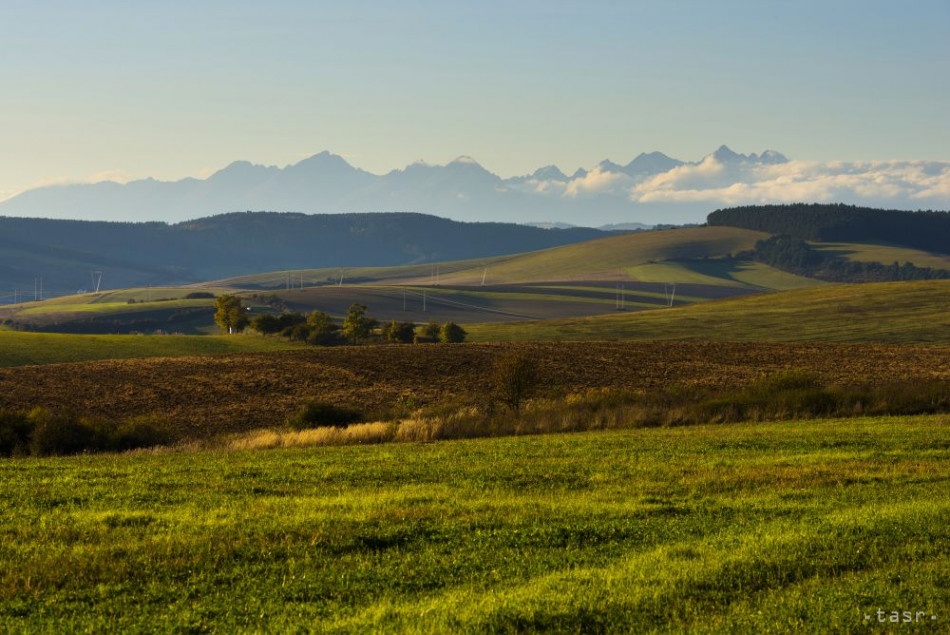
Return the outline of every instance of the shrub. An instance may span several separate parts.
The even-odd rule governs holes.
[[[210,292],[191,292],[184,296],[185,299],[214,299],[215,295]]]
[[[110,435],[109,450],[123,451],[171,444],[175,441],[177,436],[166,419],[156,415],[145,415],[129,419],[117,427]]]
[[[399,322],[394,320],[383,325],[382,330],[382,335],[387,341],[395,343],[413,343],[415,335],[415,324],[412,322]]]
[[[440,327],[439,334],[439,341],[446,343],[459,343],[464,342],[467,333],[462,327],[453,322],[447,322]]]
[[[36,456],[48,456],[78,454],[85,451],[106,449],[107,443],[103,442],[101,430],[98,426],[68,413],[54,413],[42,408],[36,408],[27,415],[33,426],[30,442],[30,452]]]
[[[20,413],[0,409],[0,456],[16,456],[28,453],[30,440],[34,424],[29,418]]]
[[[351,409],[320,401],[312,401],[301,408],[293,415],[286,420],[287,426],[297,430],[320,427],[344,427],[352,423],[358,422],[362,417],[361,413]]]
[[[490,378],[493,397],[508,407],[510,411],[517,414],[520,410],[523,402],[535,392],[540,382],[539,370],[536,360],[523,353],[511,353],[495,360],[492,366]]]

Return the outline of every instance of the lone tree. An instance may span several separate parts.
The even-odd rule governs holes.
[[[249,324],[249,320],[246,314],[239,297],[232,295],[225,294],[217,297],[215,302],[216,312],[214,316],[214,320],[221,330],[229,334],[242,331]]]
[[[377,324],[377,320],[373,318],[366,316],[367,308],[364,304],[353,304],[349,308],[343,323],[342,334],[348,341],[354,344],[358,344],[368,339],[373,329]]]
[[[490,377],[492,390],[492,397],[506,405],[512,413],[518,414],[524,401],[534,393],[540,383],[540,374],[536,360],[524,353],[515,352],[496,359],[493,363]]]

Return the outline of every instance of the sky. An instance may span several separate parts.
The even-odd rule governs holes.
[[[441,165],[466,154],[502,178],[524,174],[553,163],[569,174],[607,158],[624,165],[641,152],[660,151],[685,161],[698,161],[724,143],[744,154],[773,148],[805,166],[859,162],[950,161],[950,1],[889,2],[866,0],[572,1],[243,1],[0,0],[0,200],[39,185],[153,177],[162,180],[207,176],[237,159],[282,167],[327,149],[366,171],[382,174],[420,160]],[[936,185],[950,206],[950,176]]]

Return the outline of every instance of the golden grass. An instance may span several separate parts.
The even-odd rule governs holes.
[[[344,428],[324,427],[302,430],[282,430],[270,429],[256,430],[229,438],[226,443],[227,448],[233,450],[259,450],[281,448],[350,445],[382,443],[393,440],[396,424],[388,422],[372,422],[351,425]]]

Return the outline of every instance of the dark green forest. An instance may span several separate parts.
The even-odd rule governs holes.
[[[747,206],[716,210],[707,217],[707,224],[742,228],[780,235],[786,235],[806,241],[870,243],[904,246],[940,254],[950,253],[950,211],[918,211],[914,212],[857,207],[843,204],[799,204]]]
[[[103,271],[103,288],[190,283],[269,271],[332,267],[387,266],[466,259],[520,253],[603,237],[609,233],[589,228],[548,229],[505,223],[465,223],[417,213],[366,213],[309,215],[300,213],[238,212],[173,224],[157,222],[127,223],[0,217],[0,297],[17,289],[31,298],[38,279],[42,277],[46,296],[72,293],[92,286],[90,271]]]
[[[813,249],[807,242],[789,235],[778,235],[762,241],[758,241],[753,251],[739,254],[739,259],[751,259],[796,274],[834,282],[877,282],[911,280],[944,279],[950,278],[950,271],[916,266],[911,263],[898,263],[858,262],[850,261],[838,255]]]

